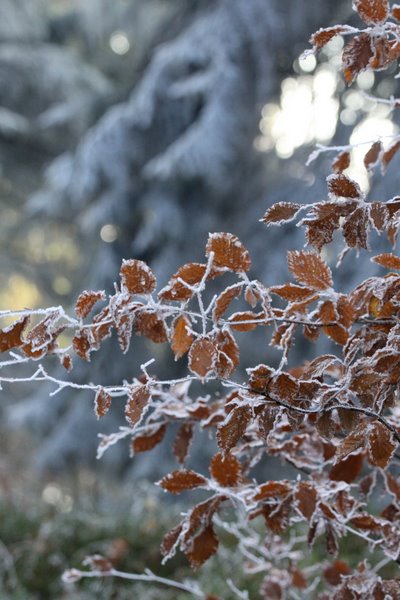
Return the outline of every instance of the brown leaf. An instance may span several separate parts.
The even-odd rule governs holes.
[[[192,345],[189,352],[189,368],[193,373],[197,375],[202,379],[204,379],[215,371],[218,354],[217,348],[214,342],[213,342],[208,338],[198,338]]]
[[[259,321],[263,316],[262,312],[261,315],[250,311],[245,312],[237,312],[233,314],[229,317],[229,321],[231,328],[235,330],[235,331],[246,332],[254,330],[257,326],[257,322],[253,321]]]
[[[232,334],[227,330],[220,330],[217,334],[215,341],[218,350],[217,365],[217,372],[220,377],[225,378],[230,377],[240,362],[240,357],[239,348]]]
[[[102,341],[107,338],[111,336],[112,327],[113,325],[112,321],[109,307],[106,307],[93,317],[93,322],[96,326],[91,329],[93,340],[93,349],[99,349]]]
[[[186,422],[181,425],[178,430],[177,434],[173,443],[173,452],[175,456],[181,465],[185,463],[193,437],[194,431],[194,427],[192,422]]]
[[[330,522],[326,522],[325,526],[326,530],[326,547],[329,554],[334,556],[337,555],[338,549],[338,537],[336,532],[333,526]]]
[[[154,274],[148,266],[147,264],[140,260],[131,259],[129,260],[123,260],[120,271],[120,276],[123,284],[128,291],[132,294],[149,294],[154,291],[156,284],[156,279]]]
[[[272,578],[267,576],[263,581],[261,585],[260,591],[261,597],[262,595],[263,600],[284,600],[284,592],[282,587],[279,582]]]
[[[268,436],[273,430],[279,413],[279,408],[266,405],[262,412],[258,417],[258,430],[261,437],[266,443]]]
[[[346,217],[343,227],[343,234],[347,245],[351,248],[364,249],[368,249],[367,237],[369,226],[368,209],[365,207],[359,207]]]
[[[332,168],[333,172],[337,174],[341,173],[350,166],[350,153],[347,151],[341,151],[336,157],[333,163],[332,164]]]
[[[379,24],[383,24],[387,19],[389,15],[389,10],[390,8],[388,0],[354,0],[353,4],[355,8],[358,12],[361,18],[369,25]]]
[[[191,327],[190,321],[187,315],[179,315],[174,321],[172,325],[172,333],[171,348],[175,356],[175,360],[180,358],[189,350],[191,345],[193,341],[193,335],[190,331]]]
[[[371,261],[376,263],[386,268],[400,270],[400,257],[396,256],[391,253],[383,253],[378,255],[371,258]]]
[[[327,289],[333,285],[332,274],[330,269],[322,258],[318,254],[302,251],[288,251],[288,266],[290,271],[299,282],[316,290],[323,290]]]
[[[278,534],[282,534],[287,528],[289,524],[289,519],[292,508],[292,498],[290,494],[281,501],[272,502],[270,501],[262,507],[262,513],[265,519],[266,524],[273,533]]]
[[[164,537],[160,547],[161,554],[166,558],[171,558],[175,555],[176,547],[180,535],[182,531],[183,527],[182,523],[180,523],[167,533]]]
[[[397,20],[399,21],[400,19],[400,4],[393,4],[391,10],[392,16]]]
[[[299,385],[296,379],[288,373],[281,372],[274,378],[269,387],[269,393],[276,396],[276,397],[292,404],[295,404],[297,397],[299,389]]]
[[[217,323],[219,320],[229,307],[232,301],[240,295],[242,290],[240,286],[235,285],[227,288],[220,294],[216,300],[215,305],[213,311],[213,320]]]
[[[159,299],[166,301],[186,301],[193,297],[194,291],[181,282],[185,282],[190,286],[196,286],[201,282],[206,272],[207,265],[200,263],[187,263],[178,269],[178,270],[172,277],[164,288],[158,294]],[[212,269],[207,279],[210,279],[220,274],[217,270]]]
[[[366,435],[367,435],[365,423],[361,422],[357,428],[344,438],[337,448],[336,452],[335,465],[341,461],[348,456],[358,450],[365,447],[366,441]]]
[[[146,309],[137,311],[135,322],[135,329],[137,334],[148,338],[155,343],[164,343],[168,341],[168,336],[165,321],[158,315],[156,311]]]
[[[382,170],[383,174],[386,173],[387,168],[389,164],[399,150],[400,148],[400,141],[396,141],[383,153],[382,160]]]
[[[379,234],[384,231],[387,216],[387,212],[386,208],[384,204],[380,202],[373,202],[369,204],[370,214],[370,218],[372,222],[372,225]]]
[[[29,316],[25,316],[8,327],[0,331],[0,352],[5,352],[12,349],[20,347],[24,344],[24,340],[22,336],[25,329],[29,322]]]
[[[111,396],[107,393],[103,387],[101,387],[96,391],[95,402],[95,412],[97,419],[102,417],[107,414],[112,404],[112,400]]]
[[[74,337],[72,342],[73,344],[73,348],[76,354],[81,358],[89,362],[90,360],[91,342],[89,330],[86,328],[82,328]]]
[[[347,329],[351,327],[354,322],[356,318],[356,313],[354,308],[348,297],[344,294],[340,294],[337,300],[336,305],[336,309],[339,315],[339,323]]]
[[[288,481],[269,481],[263,484],[262,484],[255,488],[254,492],[253,500],[258,501],[262,501],[267,499],[280,497],[285,496],[291,491],[291,487]]]
[[[323,329],[324,333],[334,341],[340,345],[344,346],[347,342],[349,338],[349,332],[341,325],[332,325],[330,326],[324,326]]]
[[[374,168],[378,161],[382,150],[382,142],[378,141],[373,143],[371,147],[365,155],[364,158],[364,164],[367,170],[370,171]]]
[[[308,583],[306,578],[304,574],[301,570],[297,569],[295,569],[291,571],[292,582],[293,586],[299,589],[305,589],[308,587]]]
[[[217,443],[222,452],[226,454],[232,449],[244,434],[252,418],[252,412],[250,407],[246,405],[241,406],[237,406],[231,410],[222,424],[217,431]]]
[[[372,515],[364,513],[365,514],[357,515],[350,520],[351,524],[360,529],[367,531],[379,531],[382,527],[381,523]]]
[[[218,548],[219,542],[212,525],[209,525],[197,536],[193,540],[191,545],[185,553],[193,569],[197,569],[208,560],[211,556],[215,554]]]
[[[357,454],[353,454],[349,456],[343,460],[335,464],[331,470],[329,474],[329,478],[334,481],[344,481],[348,483],[352,483],[360,473],[363,467],[364,455],[361,453]]]
[[[335,174],[328,176],[327,180],[328,190],[329,194],[336,198],[341,197],[359,199],[362,195],[359,185],[354,181],[345,175],[343,174]]]
[[[348,564],[341,560],[335,560],[332,564],[326,567],[323,572],[325,578],[330,585],[336,586],[340,584],[342,579],[342,575],[349,575],[352,571]]]
[[[84,318],[88,316],[97,302],[106,298],[105,291],[83,291],[79,296],[76,302],[75,309],[76,314],[80,318]]]
[[[253,392],[260,393],[265,393],[268,387],[274,373],[274,370],[270,367],[264,364],[260,364],[253,368],[250,368],[246,371],[249,375],[249,386]]]
[[[314,47],[315,49],[320,50],[330,41],[337,35],[341,33],[347,29],[346,26],[337,25],[337,26],[325,28],[320,29],[312,35],[309,41]]]
[[[342,60],[344,72],[344,76],[347,83],[351,84],[357,75],[367,67],[373,55],[373,52],[371,46],[371,39],[368,33],[362,33],[354,37],[346,46],[343,53]]]
[[[220,453],[216,453],[211,460],[209,469],[212,477],[223,487],[235,487],[242,482],[242,468],[240,463],[236,457],[230,454],[224,456]]]
[[[318,432],[323,438],[327,439],[331,439],[335,434],[336,429],[336,425],[332,416],[331,412],[327,411],[318,416],[316,421],[315,426]]]
[[[145,385],[139,385],[131,388],[125,408],[125,416],[127,420],[132,426],[139,422],[142,416],[143,412],[145,408],[148,404],[151,398],[150,394]]]
[[[295,300],[295,302],[307,299],[314,294],[314,290],[306,287],[290,283],[278,286],[273,286],[270,288],[270,292],[275,294],[284,299],[291,302]]]
[[[228,233],[214,233],[209,236],[206,248],[206,256],[209,257],[212,251],[214,254],[214,266],[231,270],[235,272],[240,272],[247,271],[251,268],[251,263],[248,251],[246,249],[240,241],[235,235]]]
[[[280,225],[285,222],[288,222],[294,219],[298,213],[302,205],[296,203],[288,202],[280,202],[271,206],[266,212],[261,220],[261,221],[267,225]]]
[[[317,500],[317,493],[315,487],[310,484],[306,482],[300,482],[297,487],[295,494],[295,499],[299,510],[304,517],[309,521],[315,512]]]
[[[318,310],[318,318],[320,322],[326,325],[327,324],[336,322],[338,319],[338,315],[336,311],[336,308],[332,301],[328,300],[328,301],[323,302],[320,306]]]
[[[132,452],[136,454],[149,451],[161,443],[165,436],[167,426],[164,422],[154,431],[148,435],[142,435],[134,438],[131,444]]]
[[[60,358],[62,366],[69,372],[73,369],[73,365],[71,356],[68,354],[66,354]]]
[[[160,481],[156,483],[165,490],[173,494],[178,494],[184,491],[196,488],[203,485],[207,484],[207,479],[194,471],[183,469],[181,470],[176,470],[166,476]]]
[[[369,460],[372,465],[383,469],[387,467],[398,444],[393,440],[393,434],[389,431],[387,427],[378,421],[374,421],[368,428],[368,456]]]

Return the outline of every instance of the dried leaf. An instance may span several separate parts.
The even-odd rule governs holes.
[[[388,465],[397,446],[397,444],[394,440],[393,435],[388,429],[388,428],[378,421],[374,421],[368,428],[368,457],[370,462],[373,466],[385,469]]]
[[[216,364],[218,376],[224,378],[230,377],[239,364],[240,358],[239,348],[232,334],[227,330],[220,330],[217,334],[215,341],[218,350],[217,365]]]
[[[297,487],[295,494],[295,500],[297,504],[297,507],[301,514],[309,521],[315,512],[317,500],[317,493],[315,488],[310,484],[306,482],[300,482]]]
[[[288,266],[290,271],[299,282],[316,290],[323,290],[327,289],[333,285],[332,274],[330,269],[322,258],[318,254],[302,251],[288,251]]]
[[[371,147],[365,155],[364,158],[364,164],[367,170],[370,171],[374,168],[378,161],[382,150],[382,142],[378,141],[373,143]]]
[[[0,352],[5,352],[12,349],[20,347],[24,344],[23,333],[25,329],[29,322],[29,317],[25,316],[8,327],[0,331]]]
[[[135,454],[146,452],[153,449],[155,447],[160,443],[161,443],[165,436],[167,425],[164,423],[159,426],[151,433],[147,435],[142,435],[134,438],[131,444],[132,452]]]
[[[342,59],[345,79],[348,84],[351,84],[357,75],[367,67],[373,55],[373,52],[371,46],[371,39],[368,33],[362,33],[354,37],[346,46],[343,53]]]
[[[76,354],[81,358],[89,362],[90,360],[91,343],[90,334],[89,330],[86,328],[82,328],[74,337],[72,342],[73,344],[73,348]]]
[[[194,429],[193,423],[188,422],[182,424],[179,428],[177,434],[173,443],[173,452],[175,456],[182,466],[186,461],[192,440],[193,439]]]
[[[358,450],[364,448],[366,443],[366,437],[367,433],[366,430],[365,423],[361,422],[359,426],[348,435],[344,439],[337,448],[336,453],[335,463],[334,464],[338,463],[351,454],[352,454]]]
[[[207,479],[201,475],[192,470],[181,469],[183,470],[176,470],[166,476],[160,481],[156,483],[165,490],[173,494],[179,494],[184,491],[196,488],[207,484]]]
[[[133,426],[140,421],[144,410],[148,404],[150,400],[151,396],[145,385],[139,385],[131,388],[125,408],[125,416],[128,422]]]
[[[383,174],[385,174],[388,166],[391,161],[399,150],[400,148],[400,141],[396,141],[383,153],[382,160],[382,170]]]
[[[328,301],[323,302],[320,306],[318,310],[318,317],[319,321],[325,325],[331,323],[335,323],[338,319],[338,315],[335,306],[332,301],[328,300]]]
[[[347,151],[341,151],[336,157],[333,163],[332,164],[332,168],[333,172],[337,174],[341,173],[350,166],[350,153]]]
[[[388,0],[354,0],[353,4],[355,8],[358,12],[360,16],[368,25],[383,24],[387,19],[389,15],[389,10],[390,8]]]
[[[200,263],[187,263],[178,269],[178,270],[172,277],[164,288],[158,294],[159,299],[166,301],[186,301],[193,297],[194,292],[191,287],[198,285],[202,280],[206,273],[207,265]],[[222,273],[212,268],[208,278],[210,279]],[[184,281],[188,286],[183,283]]]
[[[270,292],[277,295],[282,298],[288,301],[292,302],[292,301],[296,302],[304,300],[308,298],[314,294],[314,290],[306,287],[290,283],[278,286],[273,286],[270,288]]]
[[[335,174],[328,176],[327,180],[328,190],[329,194],[335,198],[342,197],[350,199],[352,198],[357,199],[361,197],[362,195],[361,189],[357,183],[345,175],[343,174]]]
[[[371,258],[371,261],[376,263],[386,268],[400,270],[400,257],[394,255],[390,253],[383,253],[378,255]]]
[[[343,234],[347,245],[351,248],[364,249],[368,249],[368,242],[367,244],[368,236],[369,224],[368,209],[365,207],[359,207],[346,217],[343,227]]]
[[[266,212],[261,220],[261,221],[267,225],[280,225],[283,223],[288,222],[294,219],[298,213],[302,205],[296,203],[288,202],[280,202],[271,206]]]
[[[240,463],[236,457],[230,454],[224,456],[220,453],[216,453],[211,460],[209,469],[211,475],[218,483],[221,487],[237,487],[242,481],[242,468]]]
[[[263,581],[260,589],[260,593],[263,599],[264,600],[284,600],[284,592],[282,587],[279,582],[272,578],[267,576]]]
[[[334,586],[341,584],[342,576],[349,575],[352,571],[348,564],[341,560],[335,560],[332,564],[325,568],[323,572],[325,578],[327,582]]]
[[[218,354],[216,344],[206,337],[197,339],[192,345],[189,352],[189,368],[193,373],[197,375],[202,379],[204,379],[210,375],[215,371]]]
[[[253,368],[246,369],[249,376],[249,386],[253,392],[264,394],[267,390],[272,378],[274,371],[271,367],[261,364]]]
[[[398,4],[393,4],[391,10],[392,16],[397,20],[399,21],[400,19],[400,5]]]
[[[207,561],[211,556],[215,554],[218,548],[219,542],[212,525],[208,525],[198,536],[194,538],[190,547],[185,553],[193,569],[197,569]]]
[[[235,235],[228,233],[214,233],[209,235],[209,236],[206,248],[206,256],[209,257],[211,252],[215,253],[213,262],[214,266],[231,270],[235,272],[246,272],[251,268],[251,263],[248,251],[246,249],[240,241]]]
[[[261,315],[250,311],[244,312],[237,312],[233,314],[229,317],[229,323],[232,329],[236,330],[234,331],[246,332],[254,330],[258,325],[257,321],[260,321],[264,315],[261,312]]]
[[[286,496],[291,490],[291,484],[287,481],[269,481],[263,484],[262,484],[255,488],[254,492],[253,501],[263,501],[272,498],[277,498],[282,496]]]
[[[216,300],[215,305],[213,311],[213,321],[218,322],[219,320],[229,307],[232,301],[236,298],[241,294],[242,288],[236,285],[227,288],[220,294]]]
[[[97,302],[106,298],[105,291],[83,291],[79,296],[76,302],[75,309],[76,314],[80,318],[84,318],[88,316]]]
[[[226,454],[232,449],[244,434],[252,418],[252,412],[250,407],[246,405],[237,406],[231,410],[222,424],[217,431],[217,440],[219,448]]]
[[[60,360],[63,367],[69,372],[73,369],[73,365],[71,356],[69,354],[65,354]]]
[[[323,329],[324,333],[334,341],[340,345],[344,346],[347,342],[349,338],[349,333],[346,328],[341,325],[333,325],[329,326],[324,326]]]
[[[329,478],[334,481],[344,481],[348,483],[352,483],[361,472],[363,465],[364,458],[363,454],[359,453],[360,454],[353,454],[349,456],[343,460],[335,464],[331,470],[329,474]]]
[[[322,48],[337,35],[349,29],[346,26],[338,25],[333,27],[323,28],[320,29],[312,35],[309,41],[314,47],[317,50],[323,49]]]
[[[130,294],[149,294],[153,292],[156,286],[156,279],[154,274],[148,266],[147,264],[140,260],[132,259],[128,260],[123,260],[120,271],[121,281]]]
[[[161,554],[167,559],[172,558],[175,554],[177,545],[183,528],[183,524],[179,524],[167,533],[164,537],[160,547]]]
[[[135,329],[137,334],[148,338],[155,343],[164,343],[168,341],[168,335],[165,321],[158,315],[156,311],[146,309],[137,311],[135,322]]]
[[[96,391],[95,402],[95,412],[97,419],[102,417],[107,414],[112,404],[112,400],[111,396],[107,393],[103,387],[101,387]]]
[[[172,325],[172,333],[171,348],[175,356],[175,360],[180,358],[189,350],[191,345],[193,341],[193,335],[190,331],[191,327],[190,321],[187,315],[179,315],[174,321]]]

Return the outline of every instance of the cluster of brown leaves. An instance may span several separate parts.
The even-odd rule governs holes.
[[[32,326],[28,314],[0,332],[0,352],[20,351],[23,358],[37,360],[56,353],[67,370],[73,368],[70,352],[87,361],[108,336],[115,335],[123,353],[128,351],[133,335],[143,336],[153,343],[169,345],[175,360],[187,360],[187,376],[172,382],[161,382],[146,372],[124,385],[126,426],[117,434],[103,437],[102,451],[124,437],[130,437],[131,455],[149,451],[162,443],[168,430],[176,430],[172,449],[178,466],[158,483],[168,494],[205,493],[207,497],[190,509],[164,539],[160,549],[167,560],[179,549],[196,569],[217,552],[219,544],[218,519],[224,520],[226,507],[233,507],[240,516],[237,536],[242,548],[247,548],[245,567],[249,573],[265,573],[259,592],[264,600],[281,599],[294,588],[297,597],[311,598],[322,573],[325,586],[319,600],[400,598],[400,580],[385,580],[363,560],[355,569],[338,557],[342,537],[355,534],[367,545],[397,563],[400,556],[400,478],[395,466],[400,435],[398,400],[400,375],[400,257],[390,253],[379,254],[371,259],[390,272],[367,279],[346,295],[335,290],[331,268],[320,253],[340,231],[347,249],[368,249],[371,230],[385,234],[394,247],[400,223],[400,196],[387,201],[369,202],[356,182],[343,173],[351,161],[348,150],[337,155],[328,182],[327,200],[305,206],[294,202],[281,202],[268,209],[262,220],[267,225],[281,225],[301,217],[309,249],[288,252],[288,269],[294,280],[269,287],[248,277],[251,262],[248,250],[234,234],[211,233],[206,245],[204,263],[187,263],[180,267],[158,293],[155,274],[142,260],[123,260],[115,293],[107,298],[103,291],[84,291],[75,306],[77,320],[65,322],[57,309],[49,310],[40,322]],[[400,27],[392,19],[400,21],[400,5],[390,6],[388,0],[355,0],[354,7],[368,28],[362,32],[343,25],[320,30],[311,37],[314,48],[320,49],[337,34],[353,34],[343,53],[344,76],[349,84],[364,68],[383,69],[400,56]],[[282,351],[280,365],[260,364],[244,368],[245,359],[241,359],[238,333],[249,333],[259,327],[269,328],[271,344]],[[311,361],[287,369],[289,350],[297,333],[313,343],[322,333],[332,342],[332,354],[321,354]],[[286,534],[302,522],[310,546],[318,539],[324,540],[329,561],[322,561],[320,573],[304,565],[305,548],[298,550]],[[211,458],[207,474],[195,471],[187,465],[193,437],[203,429],[213,436],[219,449]],[[364,165],[369,171],[380,163],[384,171],[400,146],[398,141],[385,151],[378,141],[365,154]],[[277,457],[300,474],[293,479],[260,477],[260,467],[268,457]],[[105,417],[112,405],[115,388],[93,386],[96,417]],[[191,392],[191,380],[222,382],[223,387],[203,397]],[[75,329],[71,350],[59,347],[59,338],[67,326]],[[95,554],[87,565],[109,573],[111,565]],[[255,544],[260,521],[265,527],[264,539]],[[230,284],[214,292],[227,273]],[[380,495],[380,502],[369,500]]]
[[[149,267],[137,259],[122,262],[121,281],[114,294],[107,299],[103,291],[82,292],[76,304],[77,319],[73,347],[78,357],[86,360],[114,330],[123,352],[127,352],[132,335],[145,336],[154,343],[169,343],[176,360],[187,355],[189,377],[169,386],[146,374],[126,385],[125,413],[133,454],[149,451],[162,442],[170,426],[180,423],[172,447],[180,468],[165,476],[158,484],[172,495],[199,489],[211,495],[197,505],[166,536],[161,549],[168,559],[180,547],[193,567],[198,568],[217,551],[219,542],[213,519],[228,505],[240,503],[250,521],[263,518],[268,536],[282,535],[292,526],[302,520],[308,530],[309,545],[323,535],[328,554],[337,556],[340,538],[350,531],[359,531],[393,560],[398,559],[400,532],[400,479],[390,471],[400,435],[396,405],[400,375],[400,275],[392,272],[382,277],[370,277],[348,294],[336,293],[330,267],[317,251],[290,251],[287,266],[295,281],[268,288],[247,276],[251,264],[248,252],[239,239],[228,233],[211,234],[206,247],[207,264],[189,263],[180,268],[155,299],[156,279]],[[282,350],[286,358],[296,331],[301,329],[305,338],[314,342],[321,332],[337,344],[338,355],[326,354],[290,370],[262,364],[247,369],[247,381],[238,385],[231,379],[241,362],[236,332],[249,332],[260,326],[272,328],[271,343]],[[0,332],[1,351],[18,349],[33,359],[55,352],[57,338],[61,329],[58,312],[53,311],[27,332],[28,316]],[[348,218],[345,239],[352,244],[351,228],[361,235],[353,213],[360,208],[372,213],[354,182],[336,174],[328,179],[331,206]],[[186,467],[193,436],[198,429],[214,431],[219,450],[211,459],[208,476]],[[303,473],[301,480],[256,481],[252,470],[266,456],[277,456]],[[291,560],[283,577],[265,576],[261,589],[266,599],[273,589],[284,592],[286,584],[309,590],[314,578]],[[203,398],[189,396],[191,379],[230,381],[231,393]],[[280,203],[268,210],[263,220],[269,225],[296,217],[299,206]],[[362,499],[381,486],[392,499],[379,514],[369,514]],[[212,280],[236,273],[237,281],[216,295],[207,309],[201,299]],[[112,406],[112,388],[98,387],[95,393],[95,411],[98,418],[105,416]],[[328,568],[327,582],[349,587],[362,576],[346,567],[340,575]],[[390,269],[400,269],[400,258],[390,253],[373,257],[376,263]],[[250,306],[248,310],[232,311],[232,304],[239,301]],[[375,208],[374,215],[392,211],[383,203]],[[323,202],[308,209],[317,215]],[[302,219],[310,232],[310,218]],[[376,586],[391,586],[377,579]],[[376,468],[383,474],[377,480]],[[95,311],[98,301],[104,305]],[[106,445],[114,442],[111,436]]]
[[[391,8],[388,0],[355,0],[353,5],[359,16],[367,26],[366,30],[361,30],[345,25],[336,25],[332,27],[322,28],[311,36],[310,41],[315,51],[320,50],[337,35],[353,35],[352,39],[346,45],[343,52],[342,61],[344,76],[347,83],[351,84],[360,72],[369,69],[377,71],[384,70],[400,57],[400,46],[399,37],[400,27],[398,23],[400,19],[400,4],[394,4]]]

